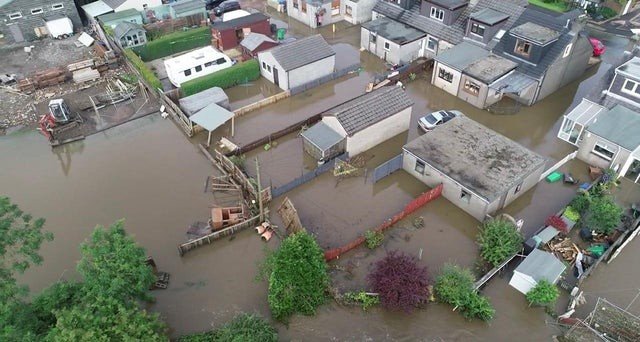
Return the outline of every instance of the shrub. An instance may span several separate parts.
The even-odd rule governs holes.
[[[571,206],[567,206],[564,211],[562,215],[563,216],[568,219],[574,222],[577,222],[580,218],[581,217],[577,210],[576,210]]]
[[[364,311],[368,310],[367,309],[380,303],[380,300],[378,296],[369,294],[363,291],[361,291],[356,293],[352,292],[348,292],[344,294],[344,300],[348,302],[361,305]]]
[[[365,234],[365,240],[366,246],[370,249],[374,249],[378,247],[382,244],[384,238],[384,234],[382,232],[372,231],[366,231]]]
[[[162,89],[162,85],[160,81],[155,74],[138,56],[135,52],[130,49],[125,49],[124,52],[127,59],[129,60],[142,76],[149,86],[155,89]]]
[[[530,306],[533,305],[545,306],[549,307],[553,305],[556,301],[559,295],[559,291],[555,285],[546,280],[542,280],[537,283],[537,285],[526,294],[526,298]]]
[[[269,291],[268,298],[269,306],[274,317],[278,320],[285,320],[291,315],[297,312],[306,315],[315,315],[316,308],[325,302],[329,279],[323,252],[312,236],[305,232],[298,232],[286,238],[282,243],[280,248],[267,257],[264,267],[266,272],[269,276]]]
[[[395,251],[389,253],[382,259],[376,262],[374,270],[369,275],[369,281],[373,291],[379,294],[381,304],[387,309],[409,311],[427,300],[429,296],[429,276],[426,267],[417,266],[417,258]]]
[[[150,41],[142,47],[135,48],[142,60],[146,62],[168,56],[177,53],[193,49],[195,48],[207,46],[211,44],[211,32],[209,27],[203,27],[194,29],[186,31],[180,31],[171,33],[160,37],[152,41]]]
[[[617,227],[621,220],[623,211],[614,201],[612,196],[608,196],[597,197],[592,199],[588,209],[587,215],[583,218],[583,224],[598,233],[608,235]]]
[[[245,83],[256,80],[260,77],[260,70],[258,61],[254,59],[241,63],[239,63],[233,66],[208,75],[202,76],[186,82],[181,85],[182,94],[185,96],[189,96],[213,87],[229,88],[239,84]]]
[[[561,232],[565,234],[568,233],[568,229],[567,225],[564,220],[560,217],[556,215],[551,215],[546,219],[545,224],[545,225],[554,227],[556,229]]]
[[[602,6],[600,10],[600,13],[605,19],[609,19],[614,17],[618,14],[617,13],[614,9],[607,7]]]
[[[522,247],[523,238],[521,234],[517,231],[515,226],[511,222],[504,220],[492,219],[484,224],[482,229],[478,236],[478,240],[481,250],[480,254],[482,258],[494,267],[496,267],[506,260],[511,256],[519,251]]]
[[[591,198],[590,194],[586,192],[580,194],[573,198],[569,205],[578,212],[579,215],[583,215],[587,210],[588,209]]]
[[[445,264],[441,273],[436,279],[434,290],[437,297],[440,301],[454,306],[454,310],[459,309],[462,315],[468,319],[477,318],[486,321],[490,320],[494,317],[495,312],[487,298],[478,294],[474,289],[474,277],[470,271],[451,264]]]
[[[242,314],[237,316],[230,322],[215,331],[203,333],[184,336],[178,338],[178,342],[208,342],[212,341],[229,342],[259,341],[264,342],[274,342],[278,341],[277,331],[263,319],[256,315]]]

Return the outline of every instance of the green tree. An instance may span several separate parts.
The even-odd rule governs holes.
[[[96,227],[89,241],[82,244],[81,249],[82,258],[78,266],[78,272],[83,276],[86,290],[90,295],[97,295],[119,299],[123,302],[136,299],[141,300],[150,300],[149,290],[156,279],[151,268],[146,263],[146,252],[143,247],[138,246],[132,238],[125,233],[123,220],[119,220],[107,229],[101,226]]]
[[[486,297],[479,295],[474,288],[474,277],[470,270],[451,264],[445,264],[440,274],[436,279],[434,290],[435,294],[439,301],[452,305],[454,309],[458,309],[464,317],[468,319],[477,318],[485,321],[489,321],[494,317],[495,311]]]
[[[288,236],[282,243],[280,248],[267,257],[265,264],[266,274],[268,274],[269,288],[268,301],[273,316],[278,320],[285,320],[296,312],[306,315],[314,315],[318,306],[326,302],[326,292],[329,282],[328,274],[323,252],[313,237],[304,231]]]
[[[533,289],[526,293],[526,298],[530,305],[536,305],[550,307],[554,305],[559,295],[558,288],[553,284],[546,280],[540,280]]]
[[[615,202],[612,196],[609,195],[605,195],[600,197],[592,197],[590,204],[589,203],[588,211],[583,220],[583,225],[599,233],[608,235],[620,224],[623,211]]]
[[[492,219],[484,224],[478,236],[478,242],[480,245],[480,254],[483,259],[494,267],[496,267],[523,248],[522,247],[523,237],[516,229],[515,225],[506,220]]]

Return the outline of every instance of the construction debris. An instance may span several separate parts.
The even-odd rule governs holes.
[[[98,70],[89,68],[85,68],[73,72],[73,81],[76,83],[82,83],[95,80],[100,78],[100,73]]]
[[[580,250],[576,244],[572,242],[570,238],[565,237],[561,239],[555,239],[549,242],[547,246],[551,252],[558,256],[562,257],[562,259],[570,263],[573,263],[580,252]]]

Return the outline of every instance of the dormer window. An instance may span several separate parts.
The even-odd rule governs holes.
[[[514,52],[520,55],[525,57],[529,57],[530,56],[531,48],[531,43],[528,42],[520,39],[518,39],[515,48]]]
[[[439,21],[443,21],[444,19],[444,10],[440,9],[436,7],[431,7],[430,13],[430,17]]]
[[[629,94],[636,97],[640,97],[640,83],[637,82],[632,80],[626,79],[623,85],[622,91],[625,93]]]
[[[486,27],[477,23],[471,23],[471,25],[470,32],[481,37],[484,36],[485,28]]]

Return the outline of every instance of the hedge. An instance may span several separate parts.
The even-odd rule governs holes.
[[[193,29],[186,31],[180,31],[165,35],[149,42],[145,45],[141,47],[135,48],[135,50],[140,56],[142,60],[146,62],[168,56],[184,51],[190,50],[195,48],[207,46],[211,44],[211,32],[209,27],[200,27],[202,28]]]
[[[228,88],[232,87],[236,85],[249,82],[254,81],[260,77],[260,69],[258,61],[254,59],[241,63],[239,63],[233,66],[186,82],[181,84],[181,88],[183,96],[189,96],[213,87]]]
[[[163,89],[162,85],[160,81],[155,74],[140,58],[134,51],[129,48],[124,50],[125,55],[127,58],[139,72],[147,83],[152,87],[158,89]]]

